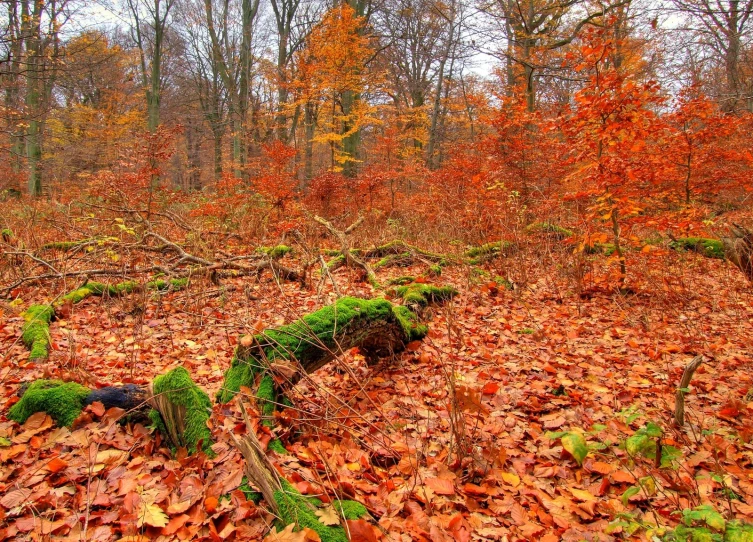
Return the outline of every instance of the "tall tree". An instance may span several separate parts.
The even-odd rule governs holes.
[[[233,34],[231,7],[229,0],[220,0],[218,4],[219,10],[215,9],[214,0],[204,0],[205,16],[215,62],[224,85],[228,93],[232,128],[232,141],[234,172],[238,178],[248,179],[248,172],[246,167],[247,155],[246,141],[247,135],[247,120],[252,72],[252,41],[255,21],[259,7],[259,0],[240,0],[240,37]]]
[[[166,31],[168,26],[170,12],[176,0],[126,0],[128,9],[133,20],[131,29],[132,37],[138,49],[140,73],[145,94],[147,107],[147,128],[152,133],[156,131],[160,123],[160,102],[163,84],[163,57],[165,50]]]
[[[704,42],[722,57],[725,80],[725,93],[720,98],[725,111],[734,111],[742,107],[753,112],[753,95],[745,95],[741,60],[745,46],[750,45],[751,17],[753,13],[753,0],[673,0],[675,6],[689,17],[695,32],[706,38]]]

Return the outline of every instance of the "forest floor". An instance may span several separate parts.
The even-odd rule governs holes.
[[[725,261],[669,250],[630,253],[628,291],[582,281],[572,267],[572,246],[532,241],[527,249],[481,266],[448,266],[432,283],[455,286],[461,294],[446,306],[430,308],[428,337],[394,358],[369,369],[358,352],[348,352],[297,385],[292,397],[297,407],[283,411],[278,420],[289,455],[270,454],[283,475],[307,496],[353,498],[369,508],[372,530],[351,538],[359,540],[569,540],[669,539],[678,524],[715,533],[734,532],[736,521],[753,522],[753,289],[740,272]],[[8,540],[255,540],[269,535],[274,519],[263,505],[247,501],[242,490],[243,460],[230,435],[244,428],[237,400],[215,406],[210,421],[217,457],[175,455],[150,427],[116,423],[121,414],[90,405],[71,428],[55,427],[49,416],[35,415],[21,426],[0,416],[0,538]],[[141,384],[181,364],[211,396],[218,390],[240,335],[288,323],[335,300],[330,281],[320,290],[262,277],[224,278],[218,286],[201,277],[179,292],[141,293],[114,299],[94,297],[67,308],[51,325],[52,350],[46,363],[32,363],[21,340],[22,312],[32,303],[48,302],[66,289],[58,283],[22,285],[0,307],[0,410],[6,414],[22,384],[45,376],[77,381],[93,388],[130,382]],[[706,356],[687,393],[687,424],[681,429],[672,423],[676,389],[684,367],[700,354]],[[340,294],[371,298],[379,293],[344,267],[333,274]],[[380,270],[380,282],[402,275],[422,275],[424,266]],[[242,254],[256,248],[240,240],[227,250]],[[588,265],[609,267],[603,255],[593,255]],[[295,255],[285,259],[292,268],[301,265]]]

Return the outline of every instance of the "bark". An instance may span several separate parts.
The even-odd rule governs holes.
[[[732,237],[723,239],[726,257],[736,265],[745,275],[750,282],[753,282],[753,232],[738,224],[733,224],[731,231]]]

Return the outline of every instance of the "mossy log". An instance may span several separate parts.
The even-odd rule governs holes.
[[[108,409],[114,407],[120,408],[128,412],[132,419],[147,421],[150,408],[148,403],[149,393],[146,387],[129,384],[92,390],[77,383],[57,380],[38,380],[22,389],[21,398],[8,412],[8,418],[23,424],[32,414],[42,411],[47,412],[59,426],[70,426],[85,407],[99,401]]]
[[[22,342],[30,349],[30,360],[37,362],[44,360],[48,357],[50,346],[50,336],[49,327],[58,309],[67,304],[77,304],[92,296],[105,296],[116,297],[145,289],[157,291],[178,290],[185,288],[189,281],[186,277],[176,279],[155,279],[142,285],[135,281],[125,281],[114,284],[108,284],[87,281],[83,285],[60,297],[49,305],[34,304],[29,307],[22,315],[25,321],[22,331]]]
[[[255,388],[256,377],[268,370],[281,372],[293,382],[304,373],[311,373],[332,360],[342,351],[355,347],[359,348],[370,364],[401,351],[407,343],[424,337],[427,329],[408,308],[392,304],[384,299],[365,300],[345,296],[334,304],[321,309],[285,326],[242,338],[231,365],[226,373],[223,387],[217,396],[220,402],[228,402],[242,387]],[[270,396],[267,400],[274,403],[277,398]]]
[[[165,374],[156,377],[152,384],[147,386],[128,384],[92,390],[75,382],[65,382],[58,380],[37,380],[21,390],[21,399],[8,410],[8,418],[23,424],[35,412],[47,412],[59,426],[71,426],[86,406],[99,402],[107,409],[115,407],[123,409],[131,421],[150,422],[166,436],[175,448],[184,447],[192,454],[200,449],[211,456],[211,434],[207,424],[211,411],[211,402],[208,395],[195,384],[185,368],[179,366]]]

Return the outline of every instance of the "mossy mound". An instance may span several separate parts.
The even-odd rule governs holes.
[[[252,346],[239,348],[231,366],[226,373],[222,390],[218,394],[218,400],[223,403],[228,401],[239,391],[241,386],[252,387],[256,373],[263,369],[265,364],[277,359],[296,360],[306,368],[327,353],[339,351],[342,337],[348,336],[348,342],[357,347],[364,338],[371,322],[398,323],[403,331],[406,341],[416,340],[424,337],[428,329],[419,323],[417,317],[407,308],[394,306],[383,298],[370,300],[348,297],[344,297],[332,305],[324,307],[288,325],[266,331],[253,337]]]
[[[278,245],[270,247],[264,247],[264,246],[256,248],[256,252],[264,254],[268,256],[273,259],[279,259],[292,252],[292,247],[285,245]]]
[[[274,497],[280,513],[279,523],[282,528],[293,523],[299,528],[310,528],[318,534],[322,542],[348,542],[348,537],[345,529],[341,525],[327,526],[320,522],[316,513],[316,507],[321,504],[318,500],[307,497],[298,492],[288,481],[282,480],[282,490],[275,492]],[[345,519],[358,519],[367,515],[367,510],[363,505],[354,501],[335,501],[333,507]]]
[[[22,341],[30,350],[30,360],[46,359],[48,355],[50,344],[49,326],[54,314],[54,309],[48,305],[31,305],[23,314],[25,323],[22,329]]]
[[[725,259],[725,251],[723,242],[721,240],[706,238],[692,237],[686,238],[678,238],[670,243],[671,248],[678,250],[691,250],[710,258]]]
[[[563,239],[571,237],[575,234],[573,231],[555,224],[547,222],[538,222],[528,225],[525,229],[527,233],[532,233],[545,234],[559,239]]]
[[[154,379],[152,387],[155,396],[161,395],[174,405],[185,410],[182,414],[183,427],[178,436],[180,442],[173,443],[187,448],[190,454],[196,452],[201,441],[203,451],[212,457],[213,453],[210,448],[213,443],[211,439],[211,433],[207,425],[207,421],[210,417],[212,406],[208,395],[193,382],[188,371],[182,367],[178,367]],[[160,413],[154,411],[150,415],[160,430],[170,434],[165,425],[165,420]]]
[[[464,254],[467,259],[469,264],[474,265],[478,265],[503,255],[508,249],[512,248],[513,244],[507,241],[499,241],[484,244],[480,246],[470,248]]]
[[[457,290],[450,286],[445,286],[441,287],[420,283],[414,283],[405,286],[401,286],[395,289],[395,293],[396,297],[402,298],[407,305],[427,306],[431,303],[442,303],[450,300],[458,294]]]
[[[8,418],[23,424],[32,414],[43,411],[50,415],[59,426],[70,426],[80,414],[90,390],[79,384],[71,382],[65,383],[58,380],[37,380],[30,385],[23,395],[19,402],[12,406],[8,413]]]

